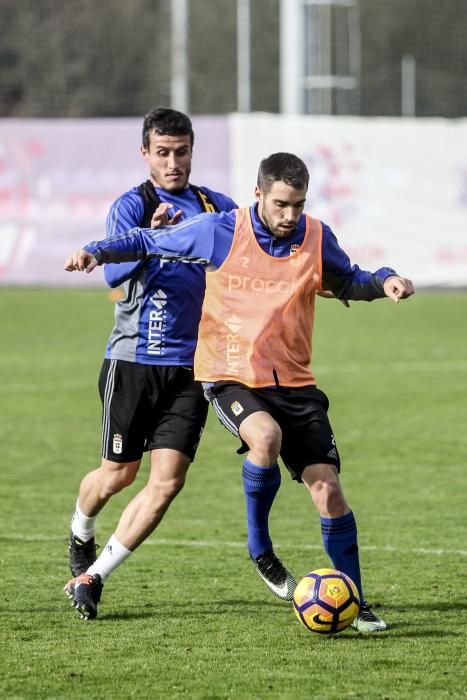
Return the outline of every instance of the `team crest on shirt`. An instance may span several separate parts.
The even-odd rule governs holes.
[[[234,401],[231,405],[231,409],[234,415],[236,416],[240,415],[243,411],[244,409],[242,405],[237,401]]]
[[[122,436],[119,434],[114,434],[113,439],[113,453],[116,454],[121,454],[123,445]]]
[[[291,244],[290,248],[290,252],[289,255],[292,256],[293,254],[298,252],[300,248],[300,245],[296,243],[292,244]],[[300,263],[298,256],[291,258],[290,263],[295,266],[299,265]]]

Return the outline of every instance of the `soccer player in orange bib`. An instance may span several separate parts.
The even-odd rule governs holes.
[[[195,377],[204,384],[205,394],[224,426],[241,440],[246,457],[242,465],[248,524],[248,550],[259,574],[276,595],[291,600],[296,580],[274,554],[268,526],[269,513],[280,484],[279,456],[295,480],[305,485],[319,514],[324,547],[335,568],[351,577],[359,589],[361,609],[352,626],[365,633],[386,629],[386,623],[368,606],[362,588],[355,518],[345,498],[339,478],[340,459],[328,413],[328,397],[317,387],[311,365],[315,294],[327,290],[342,300],[371,300],[387,296],[397,303],[414,293],[413,284],[386,266],[373,273],[352,265],[328,225],[303,213],[310,175],[303,161],[291,153],[276,153],[261,161],[253,206],[220,214],[201,214],[170,229],[136,229],[123,237],[94,242],[67,258],[64,269],[92,271],[97,264],[143,259],[151,255],[203,265],[208,271],[195,360]]]

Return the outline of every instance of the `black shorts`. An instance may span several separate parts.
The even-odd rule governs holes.
[[[280,453],[282,460],[294,479],[299,480],[303,469],[308,465],[322,463],[334,464],[340,472],[340,460],[333,433],[327,414],[329,401],[325,393],[314,386],[295,388],[250,388],[238,383],[226,382],[217,382],[210,386],[205,385],[205,395],[213,407],[220,421],[230,432],[239,437],[239,428],[244,419],[255,412],[264,411],[271,415],[281,428],[282,434],[282,443]],[[248,450],[248,446],[243,443],[240,453]]]
[[[104,359],[99,379],[99,389],[103,406],[102,457],[117,462],[135,461],[141,458],[144,451],[165,448],[178,450],[193,459],[206,421],[208,406],[201,385],[193,379],[192,367],[146,365],[120,360]]]

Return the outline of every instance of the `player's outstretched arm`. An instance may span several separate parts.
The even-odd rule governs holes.
[[[92,254],[83,249],[75,251],[66,259],[64,267],[65,270],[70,272],[75,270],[84,271],[88,273],[92,272],[98,264],[97,258]]]
[[[402,299],[407,298],[415,293],[414,286],[411,280],[395,275],[386,278],[383,284],[385,294],[397,304]]]
[[[220,214],[202,213],[176,226],[151,229],[134,228],[124,234],[87,244],[84,248],[76,251],[67,258],[64,266],[67,271],[77,270],[91,272],[98,265],[111,262],[119,263],[145,259],[151,255],[171,261],[182,261],[206,266],[210,264],[213,251],[216,222]],[[217,228],[223,233],[223,229],[220,224]]]

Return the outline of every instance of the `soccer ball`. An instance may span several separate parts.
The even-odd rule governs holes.
[[[334,569],[322,568],[308,573],[299,582],[294,592],[293,605],[296,616],[307,629],[320,634],[327,634],[339,632],[349,627],[359,611],[360,601],[358,591],[353,581],[345,574]]]

